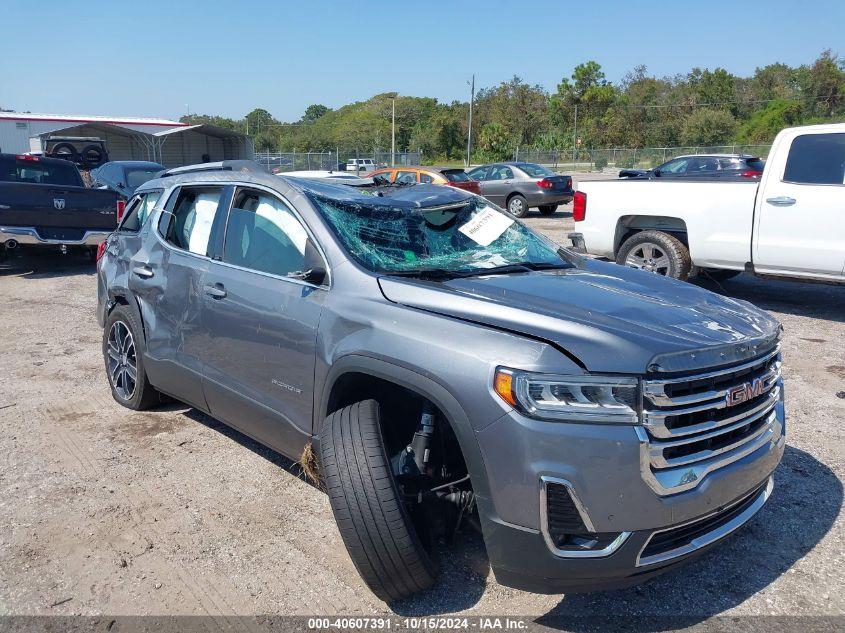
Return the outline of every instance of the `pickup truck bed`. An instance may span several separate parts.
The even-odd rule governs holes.
[[[67,161],[46,158],[0,154],[0,243],[9,248],[24,245],[96,246],[116,227],[118,195],[112,191],[85,187],[76,167]]]

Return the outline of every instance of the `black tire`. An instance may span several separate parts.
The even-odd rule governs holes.
[[[679,280],[685,280],[689,277],[692,265],[688,248],[675,236],[660,231],[646,230],[635,234],[627,239],[619,249],[616,260],[618,264],[649,271]]]
[[[68,142],[63,142],[55,145],[51,150],[49,156],[53,158],[57,158],[67,160],[74,162],[78,162],[79,156],[74,145]]]
[[[363,579],[375,595],[386,602],[404,598],[427,588],[433,584],[437,574],[435,562],[423,546],[401,497],[386,453],[379,417],[379,404],[373,400],[365,400],[340,409],[325,419],[320,432],[320,454],[323,479],[337,524],[348,552]]]
[[[143,329],[135,312],[125,305],[121,304],[115,307],[108,316],[104,329],[102,347],[106,372],[113,398],[121,405],[133,410],[145,410],[161,403],[160,394],[148,381],[145,371],[143,359]],[[115,379],[115,372],[112,365],[116,360],[110,354],[110,336],[117,323],[121,324],[131,334],[134,350],[131,354],[135,363],[135,378],[133,387],[130,394],[128,389],[120,386],[120,381]],[[121,357],[131,355],[127,350],[121,349]]]
[[[701,269],[700,275],[705,278],[720,282],[728,280],[740,275],[742,271],[722,269]]]
[[[539,212],[543,215],[548,215],[546,216],[553,215],[556,211],[559,205],[555,204],[551,204],[549,205],[542,205],[538,207]]]
[[[518,218],[522,218],[526,216],[529,210],[526,199],[520,194],[513,194],[508,198],[507,205],[507,210],[514,216]]]
[[[92,144],[84,147],[80,153],[81,160],[85,165],[93,167],[98,165],[104,162],[104,153],[101,147]]]

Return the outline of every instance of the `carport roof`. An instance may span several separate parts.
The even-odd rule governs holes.
[[[148,133],[140,131],[136,129],[112,123],[92,122],[82,122],[69,125],[65,125],[33,135],[33,137],[45,137],[76,128],[83,127],[96,129],[101,131],[121,133],[127,135],[135,136],[140,135],[148,135]]]
[[[159,138],[190,131],[194,131],[222,138],[242,138],[246,136],[242,133],[218,126],[207,124],[193,125],[159,131],[152,135]]]

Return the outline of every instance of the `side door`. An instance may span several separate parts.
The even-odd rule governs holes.
[[[845,265],[845,132],[807,132],[799,129],[778,142],[771,152],[772,159],[765,169],[756,202],[753,262],[757,271],[814,276],[819,275],[839,278],[843,276]]]
[[[311,434],[317,332],[327,287],[310,284],[293,277],[305,268],[306,242],[312,239],[303,223],[290,205],[274,192],[244,185],[235,191],[225,230],[225,241],[208,268],[203,281],[202,308],[202,325],[208,337],[203,353],[205,395],[212,414],[232,426],[287,455],[296,458]]]
[[[487,176],[490,170],[490,166],[481,166],[466,172],[469,178],[478,182],[479,184],[479,191],[481,195],[486,197],[484,189]]]
[[[139,303],[146,330],[146,346],[145,363],[150,380],[157,388],[201,409],[207,409],[202,390],[202,368],[200,355],[206,342],[201,328],[202,280],[209,263],[208,249],[221,200],[231,195],[230,189],[222,186],[191,185],[181,187],[172,193],[155,226],[150,229],[154,234],[129,258],[128,285]]]
[[[492,165],[488,173],[487,177],[482,186],[482,192],[485,197],[492,202],[504,208],[509,194],[513,191],[514,183],[514,174],[510,167],[503,165]]]

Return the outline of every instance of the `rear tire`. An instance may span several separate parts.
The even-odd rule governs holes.
[[[618,264],[647,271],[680,280],[685,280],[689,277],[692,265],[689,250],[681,241],[672,235],[660,231],[648,230],[637,233],[626,240],[619,249],[616,260]]]
[[[50,152],[49,157],[62,159],[71,161],[76,163],[79,159],[79,155],[74,145],[68,142],[62,142],[55,145]]]
[[[148,381],[145,371],[143,359],[143,329],[136,314],[127,306],[122,304],[115,307],[108,316],[104,329],[102,347],[107,376],[113,397],[122,406],[134,410],[143,410],[151,408],[161,402],[160,394]]]
[[[507,206],[509,213],[518,218],[522,218],[526,216],[528,212],[527,200],[521,194],[514,194],[508,199]]]
[[[558,207],[557,203],[552,205],[542,205],[538,207],[539,212],[543,215],[549,216],[554,214]]]
[[[404,598],[427,588],[433,584],[437,575],[435,563],[423,546],[404,504],[387,456],[379,418],[379,404],[373,400],[364,400],[340,409],[325,419],[320,432],[320,454],[323,476],[333,512],[346,548],[361,576],[375,595],[386,602]]]

